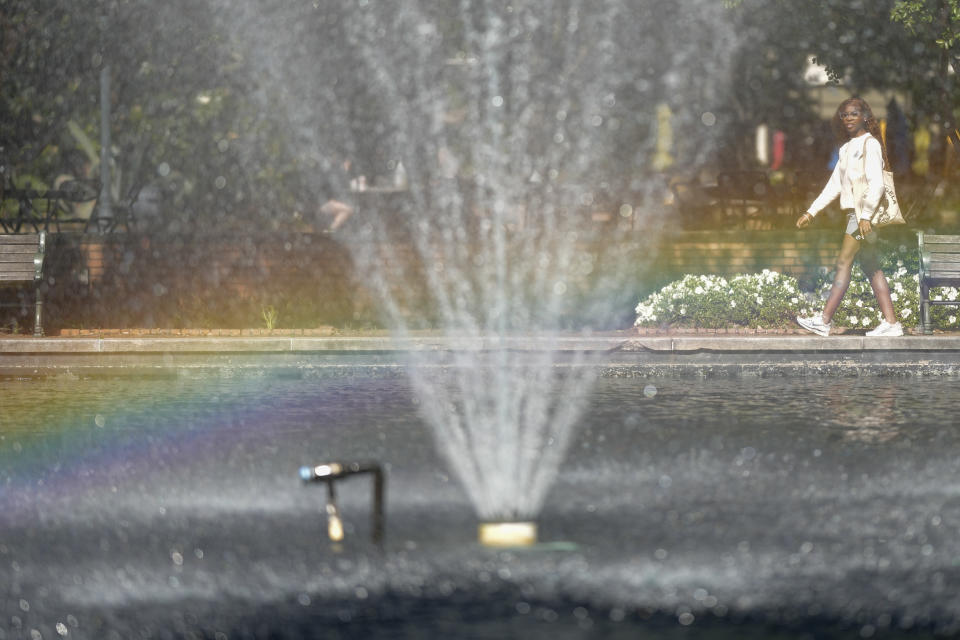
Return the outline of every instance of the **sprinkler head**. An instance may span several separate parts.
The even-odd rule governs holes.
[[[337,463],[331,463],[327,464],[323,464],[312,467],[304,466],[300,468],[300,478],[306,481],[327,478],[337,478],[344,474],[344,465]]]
[[[371,535],[374,543],[379,544],[383,543],[385,518],[384,506],[385,480],[383,470],[378,462],[332,462],[311,466],[302,466],[299,470],[299,476],[306,483],[327,486],[327,503],[326,507],[328,536],[333,542],[341,542],[344,537],[344,526],[336,501],[335,483],[355,474],[370,474],[373,479],[373,487],[371,525]]]
[[[537,541],[537,523],[530,521],[521,521],[519,522],[481,522],[478,527],[478,537],[481,545],[489,547],[521,547],[534,545]]]

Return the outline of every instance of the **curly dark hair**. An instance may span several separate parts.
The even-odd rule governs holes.
[[[835,134],[842,144],[851,138],[843,124],[842,114],[848,106],[854,105],[865,117],[866,130],[881,144],[884,169],[891,171],[886,148],[880,126],[867,102],[859,97],[851,97],[840,103],[832,119],[831,124]]]

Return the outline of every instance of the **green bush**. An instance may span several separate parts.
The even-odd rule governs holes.
[[[839,328],[862,329],[874,328],[883,319],[870,284],[859,265],[855,265],[851,275],[851,283],[841,303],[832,319],[832,325]],[[904,327],[916,327],[919,321],[919,279],[916,271],[911,273],[900,261],[894,269],[885,269],[896,314]],[[821,284],[820,296],[824,301],[830,292],[831,282]]]
[[[659,291],[650,295],[636,307],[636,326],[722,328],[732,326],[777,328],[793,325],[797,315],[807,315],[813,313],[809,298],[800,292],[795,278],[767,270],[759,274],[740,274],[729,280],[717,275],[687,275],[682,279],[669,284]]]
[[[826,277],[833,274],[822,273],[816,294],[800,292],[795,278],[764,269],[763,273],[738,275],[728,280],[718,275],[689,275],[671,283],[649,296],[636,307],[636,327],[684,327],[707,328],[744,327],[783,328],[794,326],[796,316],[809,316],[820,312],[830,290],[831,281]],[[894,252],[884,265],[896,314],[906,328],[919,325],[919,288],[916,261]],[[875,327],[883,319],[871,287],[859,265],[855,265],[851,277],[851,284],[831,322],[836,328],[863,329]],[[940,329],[960,329],[960,308],[949,306],[931,306],[931,315],[934,326]],[[960,291],[954,287],[940,287],[931,290],[931,299],[957,301]]]

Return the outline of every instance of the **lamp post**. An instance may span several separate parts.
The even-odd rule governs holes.
[[[110,228],[113,216],[111,186],[111,165],[110,161],[111,137],[110,125],[111,113],[111,70],[109,61],[108,38],[111,23],[110,8],[106,7],[99,20],[100,26],[100,70],[99,74],[100,108],[100,191],[96,210],[93,215],[97,230],[102,233]]]
[[[100,92],[100,140],[101,144],[100,157],[100,169],[101,185],[96,214],[98,227],[101,232],[107,228],[112,218],[110,153],[111,143],[110,118],[111,114],[110,95],[110,65],[105,59],[101,67],[99,76]]]

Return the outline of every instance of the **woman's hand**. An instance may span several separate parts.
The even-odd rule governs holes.
[[[813,219],[812,215],[808,213],[805,213],[797,220],[796,225],[798,229],[802,229],[810,225]]]
[[[865,239],[872,231],[872,225],[869,219],[860,219],[858,222],[860,233]]]

